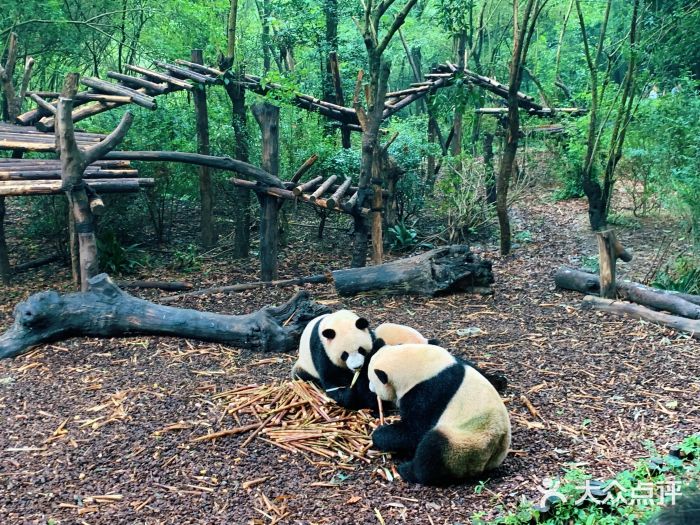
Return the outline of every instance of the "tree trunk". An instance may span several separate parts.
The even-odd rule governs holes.
[[[336,289],[340,296],[347,296],[365,292],[373,292],[386,295],[401,294],[412,294],[433,296],[461,292],[467,292],[477,288],[487,287],[494,282],[490,261],[481,259],[469,251],[467,246],[458,245],[439,248],[414,257],[370,267],[339,270],[332,272]]]
[[[5,227],[4,228],[5,218],[5,197],[0,197],[0,278],[4,285],[9,285],[12,273],[11,266],[9,260],[9,254],[6,242]]]
[[[329,311],[327,307],[311,302],[306,292],[301,292],[284,305],[277,307],[268,307],[254,313],[245,315],[225,315],[159,305],[134,297],[119,289],[105,273],[90,279],[88,291],[62,295],[52,291],[34,294],[16,307],[14,324],[0,339],[0,358],[15,357],[37,345],[77,336],[110,337],[141,335],[164,335],[184,337],[221,343],[237,347],[267,352],[284,352],[296,350],[304,326],[315,317]]]
[[[497,197],[496,184],[493,161],[494,157],[493,144],[494,138],[494,134],[485,131],[484,136],[484,164],[486,184],[486,198],[488,204],[492,205],[496,203]]]
[[[277,259],[278,255],[279,211],[279,199],[266,194],[258,193],[261,205],[260,228],[260,245],[261,279],[265,281],[271,281],[277,279],[278,267]],[[279,174],[279,108],[268,103],[252,105],[252,112],[261,130],[262,136],[262,168],[275,176]]]
[[[462,141],[463,113],[464,109],[461,104],[458,103],[455,108],[453,124],[454,136],[452,142],[451,153],[455,158],[462,154]],[[463,69],[465,65],[464,61],[466,49],[466,31],[462,31],[454,37],[454,44],[455,56],[458,68]]]
[[[209,168],[205,166],[199,166],[200,208],[200,232],[202,245],[206,249],[212,248],[216,242],[214,225],[212,180]],[[197,84],[193,92],[193,96],[196,118],[197,142],[197,152],[204,155],[210,155],[207,97],[204,84]],[[192,62],[198,64],[203,64],[203,54],[201,49],[193,49],[191,54]]]

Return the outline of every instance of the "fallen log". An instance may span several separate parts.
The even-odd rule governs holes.
[[[625,300],[656,309],[668,311],[673,314],[691,319],[700,319],[700,296],[696,296],[657,289],[629,281],[617,282],[616,292],[617,296]],[[587,294],[599,293],[599,279],[596,275],[562,266],[556,272],[554,278],[557,287],[581,292]]]
[[[494,282],[490,261],[481,259],[470,252],[468,247],[459,245],[436,249],[417,256],[383,264],[378,266],[340,270],[298,278],[273,281],[263,281],[208,288],[162,298],[160,302],[169,303],[184,297],[200,296],[218,293],[232,293],[261,288],[295,286],[305,284],[334,283],[339,295],[346,296],[364,292],[372,292],[380,294],[413,294],[430,296],[460,292],[471,292],[487,295],[492,292],[488,286]]]
[[[700,321],[672,315],[652,310],[644,306],[631,303],[602,298],[596,296],[588,295],[583,298],[582,307],[585,309],[594,309],[618,315],[627,315],[637,319],[653,322],[680,331],[688,332],[694,339],[700,339]]]
[[[476,287],[481,288],[489,286],[494,280],[490,261],[483,260],[471,252],[468,246],[460,245],[453,245],[432,250],[416,256],[375,266],[339,270],[332,272],[335,286],[339,295],[347,296],[365,292],[371,292],[385,295],[400,294],[409,294],[433,296],[461,292],[467,292]]]
[[[190,338],[221,343],[238,347],[266,352],[283,352],[295,349],[304,328],[311,319],[331,310],[310,300],[307,292],[299,292],[289,302],[277,307],[267,307],[253,313],[244,315],[226,315],[165,306],[134,297],[118,288],[106,274],[100,274],[88,280],[88,291],[61,295],[54,291],[43,292],[33,295],[15,307],[15,322],[0,338],[0,358],[16,357],[37,345],[76,336],[115,337],[138,335],[165,335]]]

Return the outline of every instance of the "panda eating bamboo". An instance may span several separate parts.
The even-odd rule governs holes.
[[[401,421],[378,427],[372,434],[373,443],[379,450],[396,453],[410,459],[399,466],[399,472],[405,481],[433,485],[444,485],[467,480],[499,466],[507,455],[511,440],[511,427],[507,410],[495,388],[480,373],[439,346],[424,344],[385,346],[378,340],[374,347],[380,347],[372,357],[368,367],[369,389],[385,401],[395,402],[400,411]]]
[[[458,359],[410,327],[391,323],[380,325],[373,333],[367,320],[346,309],[315,318],[302,333],[299,357],[292,370],[292,377],[315,382],[325,389],[330,397],[347,409],[377,408],[377,398],[398,405],[401,418],[399,422],[381,426],[372,435],[374,446],[383,451],[392,452],[409,459],[398,468],[404,480],[430,485],[442,485],[463,481],[500,466],[510,447],[511,433],[509,416],[497,390],[500,386],[505,389],[505,378],[499,374],[484,374],[469,361]],[[394,344],[385,345],[384,336]]]

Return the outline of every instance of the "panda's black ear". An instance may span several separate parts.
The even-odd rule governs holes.
[[[332,339],[336,337],[336,333],[335,330],[329,328],[324,330],[323,329],[322,334],[323,336],[328,339]]]
[[[356,327],[361,330],[367,329],[369,326],[369,321],[365,318],[361,317],[356,320]]]
[[[382,338],[378,338],[374,341],[372,349],[373,353],[374,352],[387,345],[386,344],[385,342]]]
[[[377,377],[383,384],[387,384],[388,382],[388,375],[383,371],[378,369],[374,371]]]

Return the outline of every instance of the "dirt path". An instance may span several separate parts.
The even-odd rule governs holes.
[[[410,324],[485,367],[505,369],[510,382],[506,401],[513,421],[513,453],[483,486],[467,485],[438,489],[388,482],[376,474],[380,459],[370,464],[359,462],[353,472],[313,466],[301,455],[281,453],[279,449],[257,439],[241,450],[246,434],[202,443],[190,443],[192,437],[232,426],[215,394],[242,385],[287,380],[293,356],[268,356],[192,341],[153,337],[116,340],[73,340],[42,348],[13,361],[0,362],[0,523],[320,523],[392,523],[467,523],[475,511],[493,512],[495,505],[515,506],[522,497],[536,498],[543,478],[561,475],[573,463],[604,479],[648,455],[643,444],[648,440],[663,450],[700,428],[700,364],[698,344],[681,335],[651,324],[578,310],[581,295],[554,290],[551,275],[560,264],[577,264],[595,249],[585,230],[585,205],[581,202],[535,202],[516,215],[520,230],[528,230],[530,239],[503,261],[495,256],[495,247],[486,247],[483,254],[493,258],[497,281],[494,297],[454,296],[437,299],[397,298],[385,300],[364,297],[341,302],[327,285],[311,288],[315,298],[362,312],[375,324],[388,320]],[[232,313],[249,312],[269,303],[285,301],[293,292],[284,289],[192,300],[181,305]],[[55,269],[47,269],[13,288],[0,299],[0,329],[9,326],[12,306],[29,292],[56,286]],[[308,266],[343,266],[331,249],[312,252],[313,264],[301,246],[286,249],[282,275],[313,273]],[[255,264],[244,269],[212,264],[207,275],[192,277],[199,284],[252,280]],[[630,247],[643,254],[658,231],[648,227],[620,234]],[[645,273],[645,257],[638,257],[625,272],[636,277]],[[187,422],[186,429],[156,433],[176,422]],[[540,414],[534,418],[520,399],[525,395]],[[457,329],[479,328],[475,336],[459,337]],[[263,478],[259,484],[246,488],[244,482]],[[65,272],[58,273],[66,288]]]

